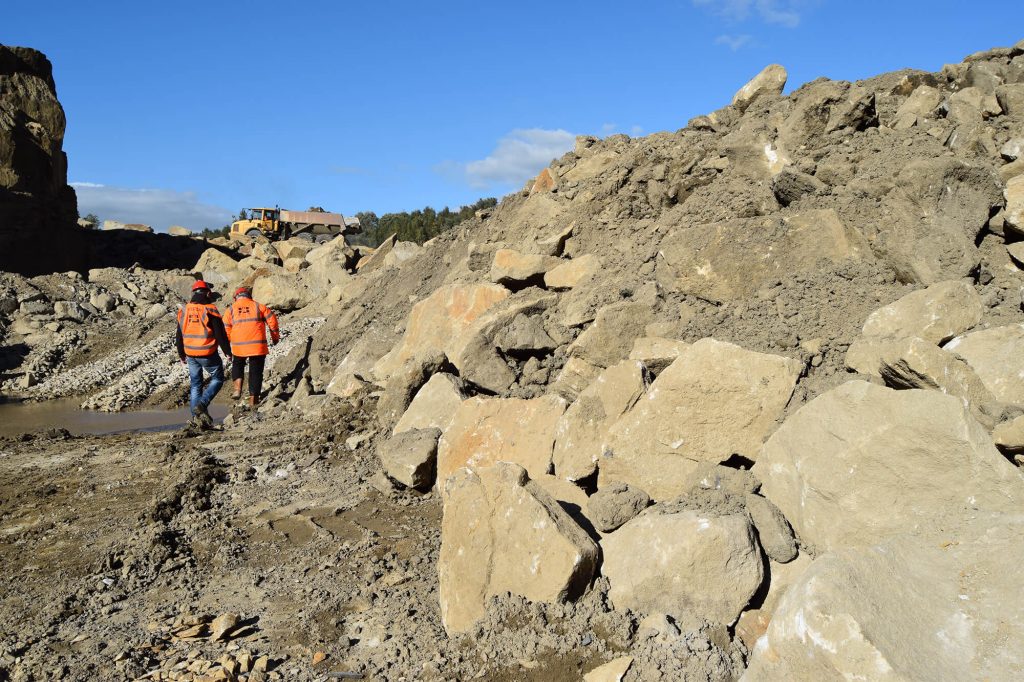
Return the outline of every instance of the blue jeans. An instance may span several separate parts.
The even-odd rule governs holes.
[[[197,408],[208,406],[219,391],[224,382],[224,371],[222,361],[217,353],[209,356],[201,357],[187,357],[187,361],[190,378],[190,405],[192,414],[195,414]],[[210,379],[204,391],[203,389],[203,370],[210,375]]]

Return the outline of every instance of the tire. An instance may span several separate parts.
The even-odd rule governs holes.
[[[297,237],[306,241],[310,241],[310,242],[314,241],[314,236],[311,232],[305,231],[307,232],[303,232],[293,235]]]
[[[245,236],[253,239],[258,238],[262,234],[260,230],[253,228],[245,232]]]
[[[315,239],[315,243],[321,244],[325,243],[331,240],[332,237],[329,235],[317,235]]]

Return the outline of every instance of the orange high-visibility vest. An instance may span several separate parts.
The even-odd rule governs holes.
[[[177,317],[178,323],[182,336],[184,351],[187,356],[196,357],[203,357],[214,355],[217,349],[217,344],[215,336],[208,322],[211,317],[220,317],[220,313],[214,304],[208,304],[188,303],[183,309],[179,309]]]
[[[233,355],[240,357],[267,355],[269,351],[266,334],[268,327],[275,342],[279,337],[278,322],[275,313],[266,306],[247,297],[240,297],[234,302],[225,315],[224,322]]]

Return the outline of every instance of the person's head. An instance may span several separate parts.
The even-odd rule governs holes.
[[[211,294],[211,288],[209,284],[203,280],[196,280],[193,284],[191,288],[193,299],[201,299],[205,301],[209,301]]]
[[[251,289],[245,286],[241,286],[236,289],[233,296],[235,300],[242,298],[251,298],[252,294]]]

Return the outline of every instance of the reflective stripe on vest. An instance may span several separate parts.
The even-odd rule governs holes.
[[[227,314],[226,325],[233,355],[241,357],[248,357],[269,354],[269,349],[266,338],[266,324],[259,304],[250,298],[243,297],[234,302]]]
[[[216,353],[216,339],[212,330],[209,325],[210,308],[217,309],[211,304],[205,305],[193,303],[188,303],[178,314],[178,324],[182,335],[184,351],[187,356],[198,357],[206,357]]]

